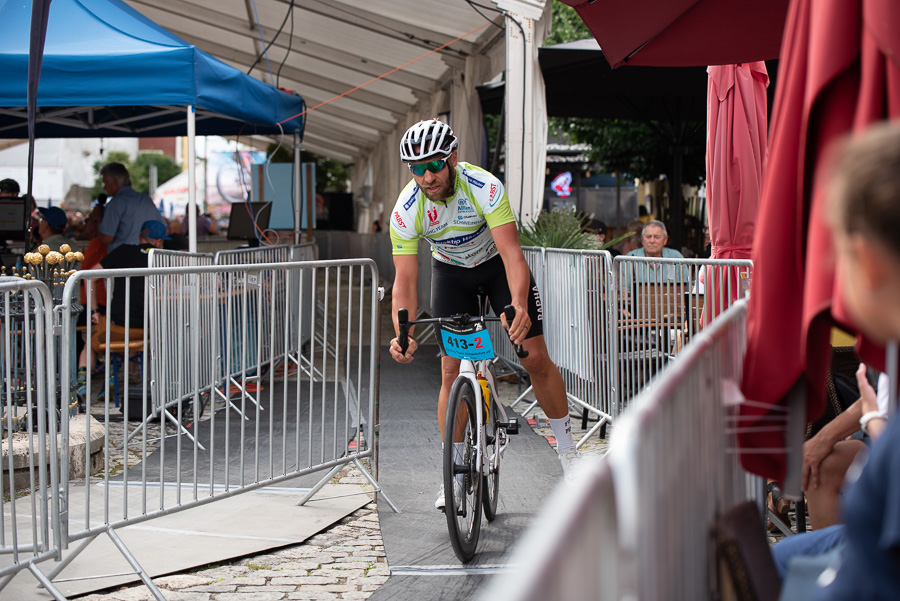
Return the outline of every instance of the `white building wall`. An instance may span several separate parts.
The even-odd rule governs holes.
[[[89,189],[94,185],[95,175],[92,168],[95,161],[103,161],[110,151],[124,151],[134,158],[138,151],[138,138],[65,138],[61,139],[39,139],[35,140],[33,194],[39,206],[60,206],[64,204],[79,205],[89,201],[83,188]],[[28,153],[27,140],[22,143],[0,151],[0,179],[11,178],[17,180],[24,194],[26,190]]]

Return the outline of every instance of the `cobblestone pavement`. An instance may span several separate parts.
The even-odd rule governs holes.
[[[154,582],[169,601],[262,601],[339,599],[354,600],[366,599],[388,579],[390,572],[381,536],[376,503],[371,502],[331,527],[300,543],[248,557],[238,558],[231,562],[202,567],[179,574],[156,578]],[[143,601],[154,598],[142,583],[80,597],[87,601]],[[542,412],[538,409],[528,416],[532,428],[553,444],[552,432]],[[367,482],[355,466],[349,465],[340,472],[332,481],[367,486]],[[518,385],[499,381],[499,396],[507,405],[518,396]],[[606,449],[606,441],[593,436],[581,449],[584,454],[603,454]],[[124,422],[110,422],[111,448],[124,434]],[[585,432],[580,429],[581,419],[572,417],[573,433],[577,440]],[[119,457],[115,459],[120,466],[125,458]],[[526,406],[521,404],[516,409],[521,412]]]

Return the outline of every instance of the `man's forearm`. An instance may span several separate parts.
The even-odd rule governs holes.
[[[512,304],[524,307],[528,307],[528,298],[530,278],[529,272],[526,264],[524,264],[524,270],[518,269],[509,270],[508,275],[508,283],[510,288]]]
[[[392,319],[395,335],[399,333],[398,310],[404,308],[408,310],[410,319],[414,320],[417,313],[417,306],[416,291],[407,286],[399,285],[395,282],[392,291]],[[410,327],[410,333],[414,330]]]
[[[859,424],[859,420],[862,415],[862,404],[859,399],[843,412],[838,415],[822,428],[815,436],[820,437],[833,446],[837,442],[846,438],[860,429]]]

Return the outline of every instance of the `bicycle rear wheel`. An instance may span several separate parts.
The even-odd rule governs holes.
[[[478,428],[474,391],[470,382],[464,378],[459,378],[454,382],[448,401],[444,437],[443,475],[446,504],[445,511],[452,548],[461,562],[467,563],[474,557],[480,531],[482,506],[482,478],[476,467],[477,436]],[[462,444],[461,452],[455,448],[454,441]]]
[[[494,457],[499,454],[505,433],[498,427],[500,414],[496,399],[491,398],[490,418],[486,427],[486,450],[482,472],[483,476],[483,509],[485,518],[490,522],[496,518],[499,495],[500,461],[498,456],[495,467]]]

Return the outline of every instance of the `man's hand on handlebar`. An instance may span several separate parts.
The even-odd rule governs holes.
[[[397,337],[396,337],[391,340],[389,350],[392,358],[399,363],[406,364],[412,362],[414,353],[418,345],[414,338],[409,337],[409,345],[405,355],[401,351],[401,346]]]
[[[510,340],[515,344],[519,345],[523,343],[527,334],[531,327],[531,321],[527,311],[527,308],[519,305],[512,305],[515,309],[515,316],[510,325],[505,314],[501,312],[501,321],[504,328],[507,328]]]

